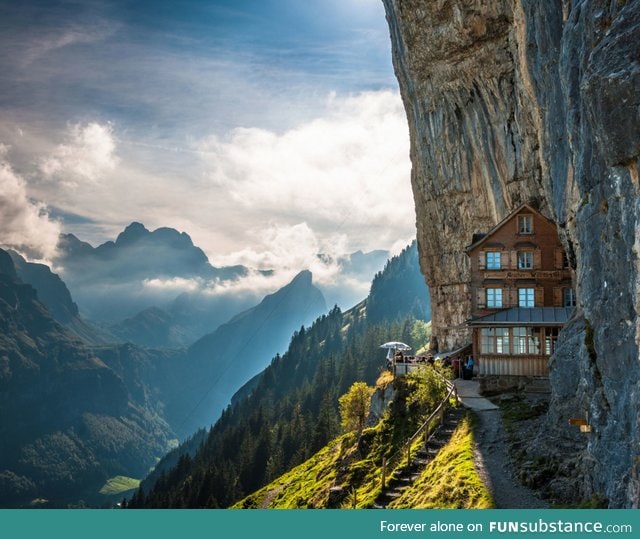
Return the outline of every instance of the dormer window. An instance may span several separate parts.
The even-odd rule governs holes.
[[[533,252],[529,251],[522,251],[518,253],[518,269],[528,270],[533,268]]]
[[[533,234],[533,215],[518,215],[518,234]]]
[[[490,251],[486,253],[486,270],[501,270],[501,253],[498,251]]]

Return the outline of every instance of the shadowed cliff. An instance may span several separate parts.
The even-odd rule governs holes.
[[[532,1],[384,0],[392,41],[394,63],[410,127],[413,189],[417,212],[417,230],[422,269],[432,292],[433,331],[444,349],[468,341],[469,331],[460,326],[470,315],[469,263],[464,252],[474,233],[484,233],[522,202],[528,202],[555,220],[577,278],[578,307],[574,318],[562,333],[560,347],[551,361],[552,400],[545,431],[538,436],[537,445],[553,459],[555,451],[575,452],[575,470],[564,470],[576,498],[605,497],[611,507],[638,507],[640,492],[638,453],[640,438],[638,426],[640,364],[638,360],[640,283],[638,279],[638,245],[640,241],[638,167],[640,151],[640,66],[637,47],[640,37],[640,3],[623,1],[541,2]],[[567,419],[588,415],[593,429],[589,439],[566,427]]]

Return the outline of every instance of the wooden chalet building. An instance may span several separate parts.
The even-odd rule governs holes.
[[[518,377],[548,377],[548,358],[554,352],[559,331],[567,321],[575,305],[575,296],[572,284],[572,274],[554,222],[524,203],[486,234],[474,236],[472,243],[466,250],[471,262],[472,317],[467,323],[472,329],[473,354],[479,376]]]

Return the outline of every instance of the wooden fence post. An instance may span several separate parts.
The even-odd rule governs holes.
[[[382,469],[381,486],[381,490],[384,491],[386,487],[386,473],[387,461],[386,457],[383,457],[382,462]]]

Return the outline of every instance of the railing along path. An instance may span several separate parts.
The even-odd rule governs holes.
[[[457,390],[456,386],[438,372],[434,370],[433,372],[446,384],[447,389],[447,393],[436,408],[421,425],[413,435],[389,458],[383,457],[382,464],[381,486],[383,491],[385,490],[387,470],[389,469],[393,470],[396,464],[400,462],[403,456],[406,454],[408,468],[411,464],[411,448],[414,442],[422,435],[424,435],[424,444],[427,444],[435,429],[431,429],[431,425],[435,418],[439,417],[439,425],[443,425],[445,413],[449,405],[452,395],[458,402]]]

